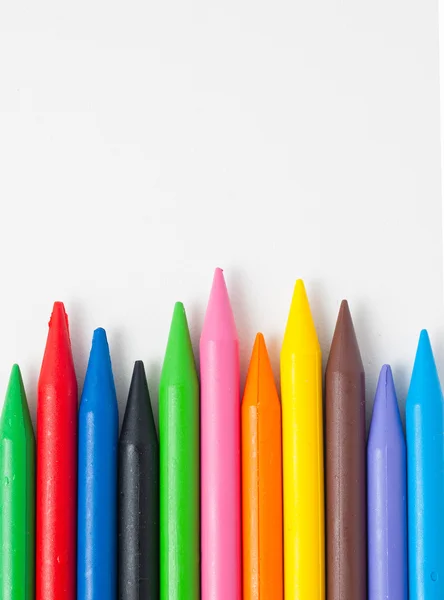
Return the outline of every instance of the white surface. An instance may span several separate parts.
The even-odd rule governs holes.
[[[144,358],[154,399],[174,301],[185,301],[196,349],[214,266],[224,267],[241,339],[243,377],[256,330],[264,331],[277,374],[279,350],[295,277],[304,277],[326,359],[340,299],[349,298],[368,377],[369,408],[380,366],[387,361],[393,364],[400,400],[404,400],[420,327],[429,327],[439,361],[444,360],[439,131],[438,24],[436,2],[429,0],[277,2],[230,1],[110,2],[64,2],[3,2],[0,10],[0,160],[2,310],[0,314],[0,394],[5,389],[11,362],[21,363],[34,417],[36,386],[52,302],[62,298],[70,316],[75,359],[81,388],[93,328],[100,325],[108,330],[119,397],[123,406],[134,359]]]

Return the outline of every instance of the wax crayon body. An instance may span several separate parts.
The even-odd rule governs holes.
[[[0,596],[0,600],[34,600],[35,578],[35,440],[24,388],[19,368],[16,364],[12,370],[0,423]]]
[[[343,301],[339,313],[326,370],[326,500],[327,554],[327,600],[353,600],[366,597],[367,584],[366,485],[365,385],[364,370],[347,301]]]
[[[76,542],[77,500],[77,385],[71,351],[67,317],[62,303],[55,303],[49,327],[49,332],[38,385],[37,420],[37,472],[36,535],[36,600],[76,600]]]
[[[368,580],[369,600],[384,600],[392,598],[408,600],[407,555],[407,492],[406,469],[406,445],[390,366],[386,365],[381,370],[376,394],[367,448],[367,487],[368,509]]]
[[[160,556],[161,578],[160,587],[162,600],[199,600],[200,596],[199,547],[199,387],[191,342],[184,307],[178,302],[175,306],[160,382],[159,399],[160,462]]]
[[[242,426],[242,453],[243,559],[243,600],[283,600],[283,550],[282,519],[282,477],[281,408],[263,335],[258,333],[254,346],[247,377],[241,412]]]
[[[77,583],[78,587],[77,600],[116,600],[117,594],[117,454],[118,432],[118,412],[116,395],[106,334],[103,329],[97,329],[94,333],[92,346],[79,410],[78,427],[79,438],[78,449],[78,544]]]
[[[407,455],[408,475],[408,525],[409,547],[409,588],[410,598],[417,600],[436,600],[444,598],[444,438],[444,407],[441,389],[428,335],[424,329],[421,333],[406,404]]]
[[[119,559],[119,600],[159,600],[159,448],[143,362],[136,361],[134,368],[125,414],[119,441]]]
[[[202,600],[241,600],[241,549],[240,442],[239,356],[237,333],[222,270],[216,269],[200,342],[201,387],[201,570]]]
[[[325,596],[324,567],[325,563],[323,439],[321,352],[303,282],[299,279],[296,284],[289,315],[281,353],[282,428],[283,442],[284,537],[284,552],[285,600],[298,600],[308,598],[312,600],[323,600]]]

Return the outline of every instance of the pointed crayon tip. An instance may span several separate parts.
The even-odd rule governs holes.
[[[364,372],[364,369],[354,327],[349,307],[347,300],[342,300],[334,333],[327,365],[327,369],[340,372]]]
[[[237,332],[229,297],[222,269],[216,268],[214,275],[213,282],[204,322],[201,339],[206,340],[237,340]]]
[[[304,354],[309,352],[320,351],[320,348],[315,326],[310,307],[303,280],[299,279],[296,282],[292,299],[283,342],[283,348],[291,347],[293,351]]]
[[[157,436],[147,382],[143,361],[139,360],[135,362],[128,397],[128,399],[121,431],[120,441],[130,443],[144,445],[157,444]]]
[[[90,402],[94,400],[101,402],[110,399],[116,402],[116,394],[109,347],[106,333],[103,328],[97,328],[93,334],[92,344],[86,373],[81,402]]]
[[[39,380],[39,384],[53,383],[57,380],[69,380],[72,384],[75,390],[77,386],[75,379],[74,365],[73,362],[69,329],[68,319],[63,302],[55,302],[50,320],[48,333]]]
[[[53,306],[53,310],[50,318],[49,327],[51,329],[60,330],[65,331],[63,330],[69,331],[69,325],[68,318],[63,302],[55,301]]]
[[[374,402],[372,418],[370,428],[368,444],[373,447],[385,447],[388,441],[392,441],[397,438],[404,440],[404,436],[395,388],[391,367],[388,365],[384,365],[381,370],[377,386]]]
[[[271,364],[263,333],[258,333],[256,336],[250,361],[246,381],[244,394],[242,402],[244,406],[252,406],[276,401],[279,402]]]
[[[18,365],[14,364],[12,368],[5,399],[3,406],[0,427],[0,438],[10,438],[15,437],[18,433],[22,436],[34,435],[26,395],[20,369]]]
[[[189,380],[190,375],[195,379],[197,385],[197,377],[193,351],[187,319],[185,309],[181,302],[177,302],[174,307],[173,315],[163,364],[160,382],[161,386],[175,384]]]
[[[428,333],[425,329],[420,332],[420,335],[414,365],[409,389],[407,397],[407,404],[415,403],[426,402],[434,398],[442,402],[442,395],[440,382]]]

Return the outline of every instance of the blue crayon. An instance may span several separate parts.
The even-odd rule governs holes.
[[[118,411],[116,394],[106,333],[103,329],[96,329],[93,336],[92,346],[79,410],[78,445],[78,499],[77,600],[116,600],[117,594],[117,455],[118,433]]]
[[[417,600],[443,600],[444,594],[444,406],[442,393],[430,342],[427,332],[423,330],[420,336],[406,407],[408,484],[408,527],[409,549],[409,586],[410,598]]]

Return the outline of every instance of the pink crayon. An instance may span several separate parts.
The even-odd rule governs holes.
[[[240,407],[239,384],[239,353],[237,332],[222,269],[216,269],[200,342],[201,402],[201,568],[202,600],[241,600],[241,503],[240,480]]]

